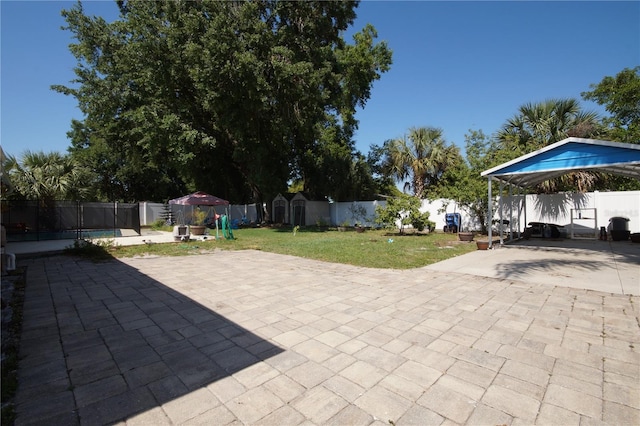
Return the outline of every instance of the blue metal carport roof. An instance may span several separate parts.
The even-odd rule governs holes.
[[[632,177],[640,180],[640,145],[571,137],[530,153],[522,156],[481,173],[480,175],[488,178],[489,217],[493,218],[492,194],[492,180],[497,180],[508,185],[522,188],[531,187],[544,181],[578,170],[594,170]],[[490,246],[493,247],[492,234],[492,227],[488,226]],[[502,224],[502,197],[500,197],[500,221]],[[503,243],[502,227],[500,233],[500,244]],[[513,233],[510,233],[510,239],[513,239]]]
[[[571,137],[530,153],[480,173],[483,176],[521,187],[530,187],[549,179],[577,170],[595,170],[633,177],[640,179],[640,145]]]

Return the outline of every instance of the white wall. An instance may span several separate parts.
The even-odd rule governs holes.
[[[445,224],[445,213],[460,213],[462,218],[462,224],[463,230],[472,230],[479,229],[477,221],[468,214],[465,209],[460,208],[453,200],[438,199],[436,200],[422,200],[422,204],[420,208],[421,212],[430,212],[429,219],[435,223],[436,229],[442,230]],[[378,205],[382,207],[386,206],[386,201],[358,201],[354,202],[336,202],[331,204],[331,224],[338,225],[348,222],[351,226],[355,224],[355,220],[352,214],[353,206],[360,206],[365,208],[367,220],[363,221],[359,220],[365,226],[374,226],[375,209]]]
[[[585,229],[608,227],[610,217],[622,216],[630,219],[629,228],[632,233],[640,231],[640,191],[626,191],[622,192],[604,192],[526,195],[526,208],[518,216],[518,203],[522,203],[523,196],[503,197],[503,218],[509,220],[514,231],[523,231],[528,222],[546,222],[566,226],[569,234],[571,233],[571,209],[576,217],[579,209],[587,219],[574,219],[574,231],[583,233]],[[325,201],[306,201],[306,225],[311,226],[321,222],[335,226],[348,221],[351,226],[355,222],[351,210],[353,205],[365,207],[367,220],[363,221],[364,226],[374,226],[375,206],[386,206],[386,201],[329,202]],[[480,230],[480,225],[475,218],[453,201],[440,199],[432,201],[423,200],[420,211],[430,211],[430,221],[435,222],[436,230],[443,230],[445,213],[461,212],[463,230]],[[156,219],[160,218],[163,211],[163,203],[140,202],[140,226],[150,226]],[[255,204],[229,206],[231,220],[240,219],[245,215],[249,221],[257,221],[257,213]],[[191,210],[191,206],[181,206],[171,205],[172,211],[184,210],[188,214]],[[219,206],[214,209],[219,214],[224,213],[225,207]],[[500,220],[499,208],[495,208],[494,219]],[[590,209],[596,209],[595,215]],[[597,220],[590,219],[597,215]]]
[[[256,223],[258,215],[257,212],[257,206],[254,202],[253,204],[233,205],[229,205],[229,215],[231,220],[238,220],[242,221],[243,217],[247,222],[252,223]]]
[[[573,209],[573,230],[577,233],[588,233],[591,229],[598,230],[602,227],[608,228],[610,218],[620,216],[630,218],[629,229],[632,232],[640,232],[640,191],[622,191],[620,192],[598,192],[530,195],[526,195],[526,208],[518,215],[517,203],[522,203],[523,196],[505,197],[503,207],[503,218],[512,221],[514,231],[518,231],[518,217],[520,221],[521,232],[529,222],[540,222],[553,223],[565,226],[570,236],[572,228],[571,214]],[[499,219],[499,209],[494,214],[494,219]],[[511,215],[508,207],[512,206]],[[577,216],[582,216],[581,220]]]
[[[312,226],[320,223],[325,224],[329,224],[331,220],[330,205],[328,201],[305,201],[305,226]],[[290,204],[290,209],[292,209],[294,205]],[[290,213],[290,217],[293,217],[293,213]]]
[[[154,223],[158,219],[162,219],[162,214],[164,210],[164,204],[160,203],[144,202],[139,202],[140,220],[140,226],[148,226]]]
[[[386,201],[376,201],[335,202],[331,204],[330,222],[333,226],[348,223],[350,227],[355,225],[355,222],[359,222],[363,226],[374,226],[375,208],[378,206],[386,206]],[[366,212],[364,219],[360,217],[354,217],[353,212],[356,212],[358,208],[363,208]]]
[[[523,196],[511,196],[512,206],[509,197],[503,197],[503,219],[509,220],[514,231],[518,231],[518,217],[520,220],[520,231],[524,230],[526,224],[530,222],[546,222],[566,226],[570,236],[571,231],[571,210],[574,209],[574,230],[581,233],[607,226],[611,217],[621,216],[630,218],[629,227],[631,232],[640,232],[640,191],[624,191],[620,192],[605,192],[527,195],[526,203],[527,209],[518,210],[518,202],[522,203]],[[445,213],[461,213],[463,230],[481,230],[480,222],[465,209],[452,200],[437,199],[435,200],[422,200],[420,212],[430,211],[429,220],[434,222],[437,230],[441,230],[445,224]],[[354,204],[365,207],[369,221],[365,224],[372,227],[376,205],[386,206],[386,201],[362,201],[358,202],[342,202],[332,203],[331,212],[331,224],[336,225],[348,222],[353,226],[353,220],[349,209]],[[496,203],[494,218],[499,223],[500,213]],[[577,219],[578,213],[582,213],[583,218],[587,217],[590,219]],[[597,215],[597,221],[589,218]],[[596,209],[595,212],[585,209]],[[505,225],[505,231],[509,226]]]
[[[466,231],[480,230],[481,227],[478,221],[474,216],[470,215],[466,208],[459,206],[454,200],[440,199],[434,200],[422,200],[421,212],[430,211],[429,220],[435,223],[436,230],[442,230],[446,223],[445,218],[447,213],[460,213],[461,217],[461,230]]]

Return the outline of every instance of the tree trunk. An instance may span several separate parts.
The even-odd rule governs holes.
[[[421,199],[424,192],[425,187],[424,182],[421,178],[415,177],[414,178],[414,196],[415,196]]]

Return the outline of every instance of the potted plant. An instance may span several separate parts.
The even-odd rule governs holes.
[[[206,231],[206,227],[205,222],[207,215],[207,213],[199,208],[193,212],[191,218],[190,233],[194,235],[204,235]]]
[[[475,239],[476,244],[478,250],[488,250],[490,241],[488,235],[483,235],[476,238]],[[491,241],[492,241],[494,245],[497,241],[493,236]]]
[[[487,239],[478,239],[480,240],[476,240],[477,249],[480,250],[488,250],[489,246],[489,240]]]
[[[462,232],[458,232],[458,235],[459,241],[470,242],[474,240],[474,233],[472,232],[464,232],[460,231]]]

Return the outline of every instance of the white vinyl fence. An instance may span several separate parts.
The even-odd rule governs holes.
[[[615,192],[564,193],[554,194],[526,195],[526,209],[523,204],[524,196],[505,197],[503,203],[503,219],[509,220],[514,231],[523,231],[526,225],[531,222],[553,223],[565,227],[569,236],[573,232],[581,235],[596,234],[601,227],[607,228],[612,217],[624,217],[628,219],[629,230],[633,233],[640,232],[640,191],[622,191]],[[500,219],[499,211],[495,211],[495,218]],[[522,211],[518,216],[518,205]]]
[[[573,232],[588,233],[609,225],[609,220],[613,217],[625,217],[629,219],[629,228],[631,232],[640,232],[640,191],[623,191],[621,192],[603,192],[526,195],[526,209],[523,195],[503,198],[502,218],[510,222],[506,230],[523,231],[529,222],[539,222],[554,223],[566,227],[569,235]],[[322,224],[334,226],[346,224],[351,226],[358,223],[364,226],[375,226],[374,220],[376,206],[386,206],[386,201],[323,202],[323,201],[308,202],[306,225]],[[430,212],[429,219],[434,222],[437,230],[441,230],[445,224],[445,213],[460,213],[462,218],[462,230],[481,230],[480,222],[474,216],[451,200],[422,200],[421,212]],[[255,204],[229,205],[228,210],[231,221],[255,223],[258,217]],[[148,226],[161,217],[164,211],[164,205],[160,203],[141,202],[140,207],[140,226]],[[178,216],[189,217],[192,207],[170,205],[175,220]],[[214,208],[202,207],[218,214],[226,213],[223,205]],[[496,201],[494,212],[494,221],[499,222],[500,212]]]

